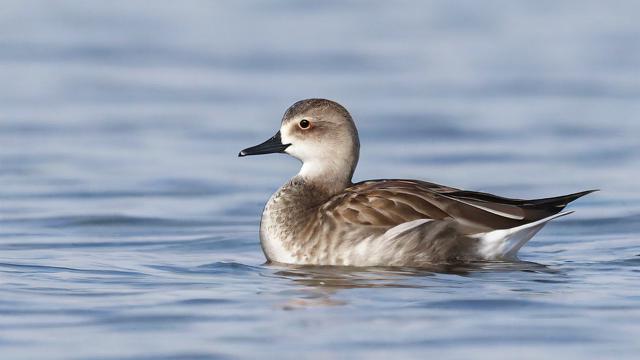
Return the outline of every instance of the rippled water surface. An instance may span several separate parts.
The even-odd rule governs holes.
[[[637,358],[640,347],[640,83],[640,31],[638,2],[543,1],[529,2],[303,2],[3,1],[0,11],[0,221],[0,350],[3,359],[137,359],[301,358]],[[264,264],[258,237],[259,215],[269,195],[298,170],[299,163],[282,155],[237,159],[237,151],[272,136],[286,107],[296,100],[311,96],[334,98],[349,107],[361,131],[362,155],[355,178],[417,178],[514,197],[543,197],[594,188],[603,190],[571,204],[576,213],[550,224],[521,251],[522,263],[490,263],[417,270],[289,267]]]

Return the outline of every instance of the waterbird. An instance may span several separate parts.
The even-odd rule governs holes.
[[[279,131],[267,141],[240,151],[239,157],[273,153],[286,153],[303,162],[300,171],[273,194],[265,205],[260,222],[260,243],[268,262],[303,265],[422,267],[435,264],[486,261],[517,260],[517,252],[550,220],[572,213],[573,211],[561,212],[569,203],[596,190],[589,190],[561,196],[528,200],[508,198],[482,192],[469,191],[418,180],[391,179],[369,180],[353,184],[352,179],[359,157],[359,136],[351,114],[341,105],[328,99],[305,99],[295,103],[284,112]]]

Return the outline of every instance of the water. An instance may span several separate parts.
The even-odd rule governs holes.
[[[124,359],[321,358],[636,358],[640,347],[640,197],[636,188],[640,172],[640,50],[637,2],[538,1],[534,2],[253,2],[3,1],[0,10],[0,246],[0,349],[3,359]],[[258,238],[259,213],[270,194],[299,168],[298,162],[280,155],[237,159],[237,151],[272,136],[286,107],[296,100],[313,96],[333,98],[349,107],[361,132],[362,156],[355,180],[386,177],[417,178],[515,197],[543,197],[594,188],[603,190],[573,203],[574,214],[550,224],[521,251],[522,263],[495,263],[422,269],[333,269],[265,265]]]

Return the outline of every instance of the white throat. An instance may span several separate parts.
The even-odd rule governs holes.
[[[321,186],[328,190],[332,193],[336,193],[351,185],[351,178],[353,171],[353,161],[349,159],[324,159],[317,159],[304,161],[298,175],[307,181]]]

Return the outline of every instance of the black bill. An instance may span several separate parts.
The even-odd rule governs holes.
[[[237,155],[240,157],[252,155],[256,155],[274,153],[282,153],[291,144],[282,144],[281,135],[279,130],[273,137],[262,143],[258,145],[244,149]]]

